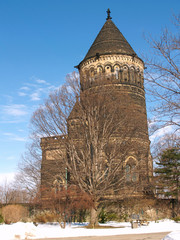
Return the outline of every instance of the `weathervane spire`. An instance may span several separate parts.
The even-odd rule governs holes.
[[[111,12],[109,8],[108,8],[106,12],[107,12],[107,16],[106,20],[111,19],[113,18],[110,16],[110,14]]]

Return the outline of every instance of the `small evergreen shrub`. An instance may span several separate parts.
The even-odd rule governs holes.
[[[99,223],[104,223],[108,221],[114,221],[118,219],[117,215],[115,214],[117,213],[111,212],[107,212],[103,209],[105,208],[102,208],[98,216],[98,219]]]
[[[105,223],[107,220],[107,213],[105,212],[104,207],[103,207],[100,212],[98,216],[98,219],[99,223]]]
[[[107,221],[116,221],[118,218],[116,213],[107,213],[106,215]]]

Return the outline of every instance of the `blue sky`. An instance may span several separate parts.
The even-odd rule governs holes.
[[[177,14],[180,7],[180,0],[153,0],[149,1],[139,0],[134,1],[132,0],[127,1],[115,0],[108,1],[104,0],[71,0],[67,1],[61,0],[2,0],[0,4],[0,81],[1,85],[0,92],[0,175],[12,173],[16,172],[17,166],[22,154],[24,153],[26,144],[28,140],[30,118],[33,112],[48,94],[51,91],[63,83],[66,75],[74,70],[74,66],[78,64],[84,57],[101,28],[105,22],[106,18],[106,9],[110,8],[113,21],[123,34],[139,56],[143,53],[148,54],[149,48],[143,37],[143,34],[151,34],[155,37],[158,37],[163,27],[171,25],[172,14]]]

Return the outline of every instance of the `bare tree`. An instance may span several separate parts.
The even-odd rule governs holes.
[[[176,148],[180,148],[179,135],[175,133],[171,133],[173,134],[165,134],[160,137],[158,141],[157,140],[153,146],[152,151],[153,149],[152,153],[153,157],[155,160],[161,156],[163,151],[165,151],[167,149]]]
[[[118,102],[119,94],[112,94],[111,91],[99,93],[94,93],[80,92],[79,81],[78,76],[74,73],[60,89],[50,95],[43,105],[35,112],[32,118],[32,125],[36,134],[40,136],[55,137],[58,142],[59,138],[59,147],[56,149],[57,159],[64,154],[61,149],[62,141],[61,135],[63,135],[63,141],[66,147],[66,156],[63,157],[63,161],[71,177],[70,183],[77,186],[84,192],[88,193],[92,200],[93,204],[91,211],[91,218],[90,225],[94,225],[98,224],[97,213],[97,208],[99,203],[102,198],[107,198],[116,194],[119,196],[125,194],[125,160],[129,152],[138,154],[138,143],[136,138],[140,128],[142,129],[142,120],[136,116],[136,120],[139,124],[134,125],[134,119],[132,116],[134,112],[132,101],[128,101],[129,96],[122,93]],[[129,194],[141,187],[137,181],[136,168],[134,165],[133,173],[133,177],[129,176],[132,181],[128,188]],[[64,168],[57,162],[56,169],[59,165],[59,173],[64,174],[60,171]],[[122,105],[118,103],[122,101]],[[47,168],[50,169],[49,165]]]
[[[6,179],[2,184],[1,182],[0,191],[0,202],[2,203],[6,203],[4,204],[10,203],[13,198],[12,189],[11,184],[8,183]]]
[[[31,136],[31,141],[27,146],[26,152],[23,154],[21,160],[18,165],[18,171],[16,175],[15,176],[15,180],[13,185],[14,189],[22,189],[20,190],[26,192],[28,196],[26,201],[30,201],[31,199],[35,197],[35,196],[39,190],[40,186],[41,174],[41,163],[42,155],[40,145],[40,138],[38,137],[35,134]]]
[[[180,55],[180,36],[179,32],[180,24],[180,15],[174,16],[174,20],[173,25],[174,28],[172,32],[166,28],[162,33],[160,39],[156,40],[151,37],[147,40],[152,50],[151,54],[152,58],[146,58],[145,63],[147,67],[145,77],[147,81],[147,89],[153,98],[153,101],[155,117],[153,121],[156,121],[157,124],[155,129],[169,125],[173,126],[174,129],[179,130],[180,124],[180,61],[179,59]]]
[[[5,180],[0,186],[0,203],[5,204],[19,203],[23,203],[27,202],[28,197],[27,196],[27,192],[23,190],[22,189],[17,187],[14,182],[9,183]]]
[[[92,202],[90,197],[88,193],[83,192],[76,186],[69,186],[67,189],[63,186],[58,186],[58,187],[55,192],[54,189],[47,189],[46,193],[46,199],[41,200],[43,199],[41,197],[41,193],[34,199],[33,203],[37,205],[42,207],[42,209],[48,209],[54,216],[54,220],[59,222],[60,226],[65,229],[66,223],[67,222],[71,222],[73,217],[77,218],[80,213],[84,212],[92,206]],[[42,192],[45,189],[41,189]]]

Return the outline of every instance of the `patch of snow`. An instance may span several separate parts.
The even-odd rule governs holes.
[[[163,238],[163,240],[180,240],[180,231],[176,231],[172,232]]]
[[[68,237],[91,236],[109,236],[113,235],[132,234],[148,233],[165,232],[172,232],[165,237],[164,240],[180,240],[180,231],[178,231],[180,228],[180,224],[175,222],[171,220],[158,221],[160,223],[150,222],[148,226],[143,226],[133,229],[131,227],[131,222],[109,222],[105,224],[101,224],[101,226],[110,226],[115,228],[93,229],[88,229],[83,227],[87,225],[87,223],[80,224],[76,223],[68,224],[65,229],[60,228],[59,224],[57,223],[38,224],[37,228],[33,223],[23,223],[19,222],[14,224],[9,225],[3,224],[0,225],[0,233],[1,239],[5,240],[26,239],[33,239],[42,238],[44,239],[49,238]]]

